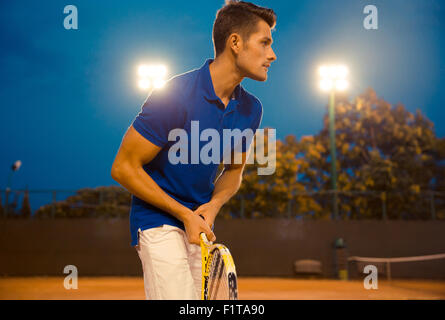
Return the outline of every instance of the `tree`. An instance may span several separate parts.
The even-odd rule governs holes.
[[[94,189],[90,188],[86,188],[78,190],[75,195],[69,197],[63,201],[59,201],[54,204],[45,205],[39,208],[35,214],[37,218],[48,218],[53,217],[53,212],[55,218],[74,218],[97,217],[128,217],[131,201],[131,194],[124,189],[118,186],[109,186],[105,187],[98,187]]]
[[[336,108],[336,126],[338,158],[340,170],[339,185],[339,190],[354,190],[371,191],[375,193],[386,192],[388,213],[390,218],[430,218],[429,197],[424,193],[429,190],[438,190],[443,182],[436,179],[438,172],[443,171],[443,153],[440,149],[440,141],[434,133],[434,124],[421,114],[420,110],[416,111],[415,115],[404,108],[400,103],[393,107],[389,103],[378,97],[372,89],[368,89],[365,93],[356,98],[352,103],[345,101],[340,102]],[[381,201],[378,197],[372,199],[368,197],[366,209],[362,209],[360,213],[364,217],[370,218],[381,217]],[[325,118],[325,127],[320,134],[321,138],[328,139],[327,118]],[[348,200],[341,203],[348,205]]]
[[[431,217],[431,191],[436,192],[435,201],[437,217],[445,217],[444,199],[437,193],[445,191],[445,139],[436,138],[433,124],[418,109],[415,114],[408,111],[400,104],[393,106],[377,96],[373,89],[369,89],[351,102],[340,96],[337,103],[335,120],[337,160],[337,185],[339,192],[339,211],[343,219],[363,218],[368,219],[382,218],[384,207],[388,218],[427,219]],[[286,215],[287,204],[291,201],[293,210],[297,215],[309,218],[329,218],[332,209],[330,144],[329,137],[329,119],[326,111],[323,129],[316,135],[302,137],[299,142],[293,135],[287,136],[283,142],[277,140],[277,150],[276,173],[271,176],[258,176],[256,172],[257,165],[246,165],[242,185],[237,196],[228,203],[225,210],[235,216],[240,210],[242,198],[247,215],[280,217]]]
[[[245,218],[274,217],[288,217],[291,212],[297,210],[301,212],[318,212],[322,209],[312,198],[298,194],[305,191],[304,185],[297,180],[298,171],[307,167],[307,162],[305,158],[296,159],[294,147],[298,147],[295,143],[294,137],[289,136],[285,143],[276,140],[275,173],[271,175],[258,175],[258,168],[267,167],[268,164],[259,165],[256,156],[253,164],[246,164],[243,176],[243,181],[237,196],[233,197],[223,208],[222,217],[240,217],[240,208],[244,205]],[[268,132],[271,128],[265,128],[264,141],[264,150],[258,150],[268,156],[270,152],[268,137]],[[253,142],[252,152],[256,155],[259,145],[256,136]],[[270,157],[269,161],[274,161]]]

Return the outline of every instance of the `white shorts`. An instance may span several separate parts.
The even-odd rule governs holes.
[[[180,228],[168,225],[164,225],[160,227],[147,229],[138,233],[139,240],[136,249],[142,264],[146,299],[153,300],[197,300],[201,299],[202,274],[201,253],[201,249],[199,245],[189,243],[185,232]]]

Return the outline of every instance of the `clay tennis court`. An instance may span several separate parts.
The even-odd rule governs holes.
[[[316,280],[306,280],[271,278],[245,278],[239,278],[239,300],[303,300],[307,299],[328,300],[340,299],[353,300],[393,299],[397,300],[414,299],[445,299],[445,281],[415,280],[394,280],[390,282],[383,280],[379,280],[377,290],[365,290],[362,281]],[[12,277],[8,278],[4,277],[0,279],[0,300],[10,299],[15,300],[28,299],[32,300],[37,299],[49,300],[53,299],[68,300],[84,299],[89,300],[144,300],[143,279],[138,277],[79,277],[77,290],[65,290],[63,277]]]

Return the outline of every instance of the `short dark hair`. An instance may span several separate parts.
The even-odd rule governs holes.
[[[273,29],[276,23],[276,13],[271,9],[258,6],[249,2],[233,0],[226,0],[225,5],[220,9],[217,12],[213,27],[213,40],[215,52],[215,57],[222,53],[225,49],[226,42],[229,36],[234,32],[238,32],[241,36],[247,40],[254,31],[255,33],[258,22],[262,19]]]

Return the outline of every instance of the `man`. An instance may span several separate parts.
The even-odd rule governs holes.
[[[130,221],[132,245],[136,247],[143,268],[146,299],[199,299],[201,295],[201,254],[199,244],[199,234],[203,231],[211,242],[216,239],[212,229],[215,218],[221,208],[239,189],[249,148],[248,143],[242,145],[242,163],[225,164],[224,170],[215,181],[219,163],[205,163],[195,160],[206,141],[193,141],[193,130],[199,130],[199,134],[208,129],[216,130],[222,138],[224,129],[257,130],[262,118],[262,107],[260,101],[245,90],[239,83],[246,77],[259,81],[266,81],[269,66],[276,58],[271,46],[272,42],[271,29],[275,27],[276,17],[273,10],[240,1],[228,1],[217,13],[213,28],[215,59],[208,59],[202,67],[172,78],[162,90],[155,90],[146,100],[140,112],[126,133],[112,166],[111,176],[132,194]],[[171,162],[170,148],[176,143],[169,135],[176,129],[183,129],[189,137],[183,145],[187,152],[183,162]],[[221,151],[219,158],[224,157]]]

